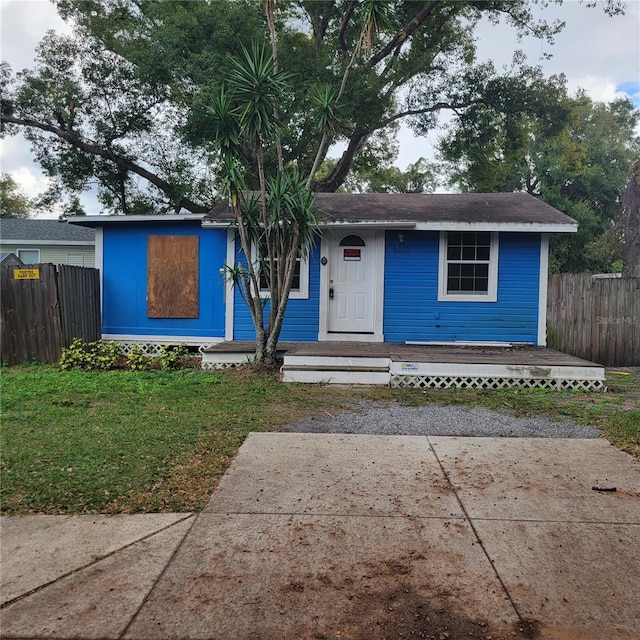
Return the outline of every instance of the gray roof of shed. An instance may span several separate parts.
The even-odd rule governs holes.
[[[363,194],[319,193],[314,206],[327,223],[362,223],[367,222],[383,224],[387,222],[437,223],[482,223],[576,225],[575,220],[540,200],[526,193],[474,193],[452,194]],[[223,202],[215,207],[203,219],[210,222],[231,222],[232,215],[227,203]]]
[[[36,219],[13,219],[3,218],[0,223],[0,239],[5,242],[30,240],[44,242],[61,242],[68,241],[93,243],[95,239],[95,230],[70,224],[56,220]]]

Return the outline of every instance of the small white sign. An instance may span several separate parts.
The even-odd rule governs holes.
[[[418,364],[416,363],[406,362],[402,362],[401,365],[401,370],[406,371],[418,371]]]

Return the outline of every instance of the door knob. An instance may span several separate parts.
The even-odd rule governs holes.
[[[334,296],[334,289],[335,288],[331,287],[329,289],[329,297],[331,300]]]

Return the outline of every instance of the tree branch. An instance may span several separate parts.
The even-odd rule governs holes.
[[[476,99],[461,103],[450,103],[440,102],[425,108],[417,109],[411,109],[397,113],[383,122],[380,128],[383,128],[393,122],[408,116],[430,113],[446,109],[450,109],[458,114],[458,110],[479,104],[486,104],[485,99]]]
[[[346,41],[346,36],[345,36],[347,27],[355,9],[356,5],[356,0],[349,0],[346,10],[343,17],[338,35],[338,39],[341,47],[342,57],[346,59],[348,52],[348,45]]]
[[[365,62],[363,69],[366,70],[373,68],[379,62],[384,59],[412,35],[429,16],[434,10],[441,0],[430,0],[418,13],[415,17],[401,28],[383,49],[382,49]]]
[[[181,196],[177,199],[174,187],[168,182],[139,165],[107,148],[102,147],[81,137],[77,132],[65,130],[59,127],[27,118],[20,118],[5,114],[0,114],[0,123],[13,124],[30,128],[35,128],[55,135],[72,146],[88,154],[105,159],[113,163],[121,169],[135,174],[145,179],[170,198],[178,210],[182,208],[194,213],[205,213],[210,208],[194,202],[188,198]]]
[[[357,132],[352,135],[347,147],[338,161],[327,177],[312,184],[312,190],[319,192],[335,192],[344,182],[352,165],[355,158],[364,146],[370,134],[369,132]]]

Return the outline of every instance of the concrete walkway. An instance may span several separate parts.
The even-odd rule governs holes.
[[[124,516],[33,516],[1,519],[1,638],[145,639],[168,638],[232,640],[456,638],[541,638],[589,640],[640,638],[640,463],[602,440],[516,439],[268,433],[249,436],[203,513]]]

